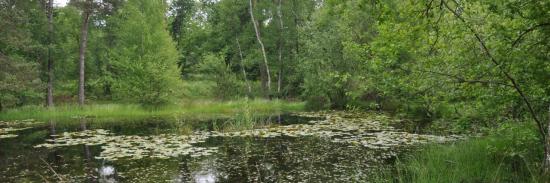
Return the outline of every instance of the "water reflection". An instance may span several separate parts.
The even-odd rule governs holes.
[[[116,178],[116,172],[114,167],[109,165],[105,166],[103,166],[98,169],[98,172],[100,176],[99,178],[99,182],[104,183],[113,183],[117,182],[115,178]]]
[[[79,118],[76,124],[73,122],[69,124],[50,121],[42,126],[18,132],[18,137],[11,139],[0,139],[0,182],[58,182],[60,177],[69,182],[198,182],[202,183],[219,182],[363,182],[368,181],[370,170],[393,160],[383,155],[389,150],[380,149],[376,150],[340,143],[334,143],[329,139],[317,136],[278,136],[267,138],[235,136],[231,137],[225,136],[211,137],[192,145],[201,148],[218,147],[217,151],[204,156],[194,157],[192,153],[159,158],[152,158],[145,156],[141,159],[122,158],[111,161],[96,159],[109,146],[104,144],[82,144],[52,148],[34,148],[33,146],[57,139],[61,139],[65,133],[82,132],[104,129],[113,135],[107,139],[116,141],[114,137],[133,137],[123,143],[134,143],[138,140],[149,142],[180,136],[171,129],[174,125],[169,122],[158,119],[118,123],[95,123],[93,119]],[[304,123],[316,118],[304,118],[293,116],[278,115],[267,119],[281,125]],[[212,123],[196,122],[189,125],[194,129],[209,129]],[[152,143],[152,148],[169,147],[167,143],[157,144]],[[152,139],[147,138],[162,136],[158,134],[166,134],[164,138]],[[133,150],[130,148],[122,148],[122,150]],[[39,160],[44,159],[47,164]]]
[[[196,172],[194,175],[194,181],[197,183],[215,183],[217,179],[215,174],[213,172],[209,171],[203,171],[199,172]]]
[[[209,158],[199,162],[199,168],[198,170],[193,172],[192,174],[194,182],[199,183],[214,183],[218,181],[217,175],[218,173],[215,166],[214,165],[214,161]]]

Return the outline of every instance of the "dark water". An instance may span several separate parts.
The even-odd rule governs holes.
[[[158,134],[180,133],[174,123],[159,119],[152,119],[128,122],[98,122],[93,119],[80,120],[75,118],[75,122],[69,124],[51,122],[16,132],[17,137],[0,139],[0,182],[143,182],[363,182],[370,179],[370,173],[392,159],[380,160],[380,152],[362,147],[330,142],[326,139],[312,136],[298,137],[283,136],[266,138],[252,137],[211,137],[195,145],[201,147],[217,147],[218,151],[210,155],[197,157],[186,155],[170,158],[145,158],[134,160],[128,158],[112,161],[94,158],[102,152],[101,145],[79,145],[50,148],[35,148],[34,146],[55,138],[49,135],[94,129],[105,129],[116,135],[135,135],[144,136]],[[265,117],[273,123],[281,125],[304,123],[316,119],[288,115]],[[193,130],[212,130],[212,121],[187,122]]]

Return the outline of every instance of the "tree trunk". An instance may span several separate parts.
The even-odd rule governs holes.
[[[293,5],[292,10],[294,26],[295,35],[294,41],[294,54],[292,54],[294,63],[298,63],[298,62],[300,59],[300,30],[299,28],[301,23],[298,10],[299,11],[300,10],[297,3],[298,0],[293,0],[292,5]],[[295,95],[293,92],[293,90],[289,90],[286,94],[287,96],[291,96]]]
[[[545,148],[544,172],[545,176],[550,177],[550,106],[549,104],[548,119],[546,139]]]
[[[88,33],[89,18],[91,13],[91,0],[87,0],[83,14],[83,20],[81,30],[81,40],[79,54],[79,87],[78,102],[80,106],[84,105],[85,97],[85,87],[84,89],[85,81],[85,55],[87,43]]]
[[[48,23],[48,53],[47,74],[48,79],[47,84],[47,94],[46,99],[47,97],[47,102],[46,106],[51,108],[54,104],[53,103],[53,65],[52,50],[51,48],[53,44],[53,0],[49,0],[48,3],[47,9]]]
[[[250,11],[249,11],[254,28],[257,40],[260,45],[263,56],[263,65],[264,63],[263,74],[261,68],[261,73],[266,76],[262,78],[262,89],[263,87],[265,97],[269,97],[271,92],[271,79],[270,72],[268,64],[267,57],[265,50],[264,44],[261,40],[260,32],[259,31],[258,22],[255,20],[253,10],[253,4],[252,0],[249,0]]]
[[[238,38],[236,38],[237,46],[239,53],[241,64],[240,62],[241,69],[243,76],[245,82],[247,86],[247,93],[248,97],[251,97],[252,95],[252,89],[250,84],[247,78],[246,70],[245,69],[244,65],[244,61],[242,52]]]
[[[283,75],[284,70],[284,66],[282,58],[282,50],[284,45],[283,34],[284,27],[283,25],[282,12],[281,3],[282,5],[282,0],[279,0],[278,3],[277,9],[277,13],[279,20],[280,31],[279,34],[279,38],[278,43],[279,41],[278,50],[279,69],[278,78],[277,87],[277,91],[279,98],[281,95],[281,90]]]

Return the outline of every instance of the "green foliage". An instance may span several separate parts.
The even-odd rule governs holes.
[[[157,1],[132,0],[127,2],[112,21],[117,27],[115,33],[115,41],[116,49],[112,51],[111,56],[113,68],[114,81],[113,86],[113,93],[119,100],[138,101],[143,104],[157,105],[173,101],[181,84],[178,72],[177,62],[179,55],[173,42],[167,30],[164,15],[165,11],[164,2]]]
[[[186,80],[183,84],[181,91],[184,99],[189,100],[193,100],[208,99],[215,98],[215,91],[216,83],[212,81],[208,80]]]
[[[366,62],[368,58],[368,46],[366,43],[373,37],[374,27],[374,22],[369,14],[364,13],[374,9],[367,1],[349,1],[345,2],[337,1],[327,1],[325,5],[317,12],[313,15],[312,22],[306,29],[305,34],[309,39],[304,40],[306,50],[301,61],[300,71],[304,76],[303,96],[315,106],[322,107],[328,107],[340,109],[357,106],[353,101],[357,100],[367,91],[362,82],[367,78]],[[316,104],[320,101],[323,101],[324,105]]]
[[[54,19],[54,25],[55,29],[54,34],[54,42],[55,42],[53,51],[54,53],[54,74],[55,78],[54,87],[54,95],[58,96],[57,99],[70,96],[76,95],[78,86],[78,70],[77,72],[78,64],[79,39],[80,33],[81,19],[79,10],[76,7],[68,6],[56,10],[56,15]],[[87,68],[94,68],[88,61]],[[93,73],[92,71],[87,73]]]
[[[27,62],[17,58],[11,57],[0,57],[0,65],[2,66],[0,69],[0,112],[5,108],[11,107],[25,103],[30,103],[42,98],[39,90],[42,86],[40,80],[38,80],[38,71],[36,64]]]
[[[548,104],[549,82],[540,78],[547,78],[548,40],[548,24],[537,16],[550,8],[547,4],[527,3],[530,8],[522,9],[513,8],[518,2],[513,1],[489,2],[456,2],[452,1],[428,2],[408,1],[404,2],[386,1],[374,4],[369,1],[354,0],[352,1],[324,1],[319,9],[313,13],[310,22],[303,27],[303,41],[305,50],[301,54],[299,75],[303,76],[302,95],[312,108],[363,109],[380,109],[401,113],[418,121],[433,121],[437,123],[446,123],[450,122],[449,126],[459,132],[494,126],[500,122],[512,119],[522,120],[529,117],[527,107],[511,81],[504,73],[508,73],[531,102],[537,116],[544,116]],[[475,34],[480,36],[487,49],[482,48]],[[460,11],[460,18],[452,14],[453,10]],[[492,59],[487,55],[487,51],[491,53]]]
[[[45,35],[41,32],[46,30],[45,24],[46,18],[39,4],[35,2],[26,0],[20,1],[7,1],[0,3],[0,86],[0,110],[11,107],[32,103],[37,103],[42,97],[41,91],[43,86],[41,81],[40,72],[40,63],[45,61],[45,57],[47,48]]]
[[[236,97],[241,94],[244,88],[243,82],[238,80],[235,73],[231,72],[230,68],[225,62],[225,58],[221,55],[212,54],[208,54],[203,57],[201,62],[196,66],[195,70],[204,75],[204,79],[212,81],[215,83],[215,87],[212,89],[215,97],[222,99],[230,99]]]

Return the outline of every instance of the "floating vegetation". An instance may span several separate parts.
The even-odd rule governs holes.
[[[33,126],[37,124],[41,124],[41,122],[38,122],[32,119],[28,119],[28,120],[5,121],[0,121],[0,139],[9,138],[13,138],[19,136],[16,134],[12,134],[15,132],[31,128],[30,126]]]
[[[8,151],[7,166],[0,167],[0,182],[23,182],[31,180],[37,182],[44,180],[57,181],[57,177],[45,163],[33,157],[42,157],[60,175],[67,178],[69,182],[87,180],[91,182],[107,182],[111,181],[132,182],[209,182],[213,181],[220,182],[370,182],[375,172],[396,160],[396,156],[407,152],[420,144],[429,143],[442,143],[464,138],[459,136],[438,136],[403,132],[400,121],[381,114],[329,111],[327,112],[310,112],[294,114],[290,117],[278,117],[278,120],[251,129],[236,131],[212,131],[220,128],[211,127],[209,122],[194,124],[182,120],[181,127],[190,128],[183,134],[180,129],[174,130],[174,126],[163,125],[161,121],[147,121],[147,123],[100,125],[81,123],[77,125],[59,128],[55,126],[42,125],[29,130],[13,133],[18,126],[10,126],[10,134],[17,134],[24,137],[22,142],[6,141],[6,146],[15,147]],[[29,172],[40,172],[44,177]],[[28,146],[37,148],[29,151]]]
[[[368,148],[375,149],[387,149],[397,146],[407,146],[432,142],[440,143],[457,140],[463,137],[459,136],[442,136],[415,134],[400,131],[387,124],[392,120],[388,117],[383,115],[376,115],[366,116],[360,113],[358,114],[338,112],[331,112],[329,113],[303,113],[297,114],[309,117],[325,117],[324,120],[311,121],[307,124],[299,124],[257,129],[235,132],[211,132],[212,136],[231,137],[261,137],[265,138],[283,136],[295,137],[306,136],[315,136],[323,138],[328,138],[331,142],[340,143],[349,143],[355,145],[361,145]]]
[[[13,138],[19,136],[16,134],[11,134],[14,132],[22,130],[29,129],[30,127],[17,128],[7,127],[5,128],[0,128],[0,139],[9,138]]]
[[[0,127],[3,126],[12,126],[10,127],[17,126],[32,126],[40,124],[42,124],[43,123],[39,121],[35,121],[34,119],[27,119],[25,120],[4,121],[0,121]]]
[[[15,134],[2,134],[1,136],[0,134],[0,139],[9,138],[13,138],[19,136]]]
[[[117,136],[106,130],[100,129],[88,130],[77,132],[66,132],[61,135],[51,135],[56,138],[46,140],[50,142],[34,146],[37,148],[43,147],[50,148],[78,145],[86,145],[88,146],[101,145],[102,151],[100,155],[95,157],[97,159],[103,159],[113,161],[123,158],[140,159],[145,157],[166,159],[172,157],[176,157],[184,155],[188,155],[194,157],[210,155],[216,151],[217,147],[196,147],[191,144],[203,142],[209,137],[198,132],[188,136],[186,135],[165,134],[149,136],[138,136],[134,135],[124,136]]]
[[[409,146],[433,142],[441,143],[459,139],[459,136],[451,136],[445,137],[441,136],[414,134],[400,131],[387,124],[392,120],[385,115],[372,115],[337,112],[324,112],[320,113],[300,113],[296,115],[318,118],[323,120],[312,120],[305,124],[299,124],[272,126],[264,128],[254,129],[232,132],[206,131],[197,131],[188,135],[164,134],[147,136],[125,135],[115,135],[106,130],[99,129],[76,132],[66,132],[60,135],[51,135],[55,138],[47,139],[48,143],[36,145],[35,148],[44,147],[49,148],[78,145],[86,145],[90,146],[101,145],[102,153],[94,158],[113,161],[123,158],[135,159],[150,158],[159,158],[164,159],[188,155],[192,157],[207,156],[216,152],[218,147],[199,147],[193,144],[201,143],[211,137],[254,137],[261,138],[286,137],[302,137],[309,136],[318,137],[334,143],[344,143],[348,145],[359,146],[371,149],[379,149],[384,150],[399,146]],[[393,150],[392,152],[383,156],[388,157],[394,155]]]

